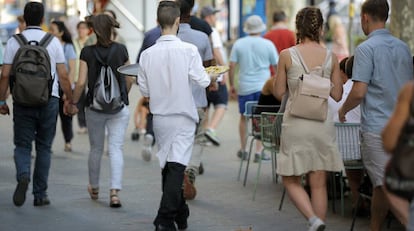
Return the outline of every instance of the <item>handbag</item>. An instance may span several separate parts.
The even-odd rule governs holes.
[[[331,88],[331,83],[330,78],[323,77],[325,68],[331,57],[331,53],[332,52],[328,51],[325,62],[323,63],[322,67],[316,67],[310,71],[306,66],[300,53],[296,48],[292,48],[298,57],[302,66],[304,67],[305,72],[299,79],[298,87],[293,95],[290,107],[290,114],[294,116],[306,119],[314,120],[319,121],[325,121],[327,117],[328,107],[328,99],[330,94]]]
[[[396,195],[405,199],[410,200],[414,197],[414,173],[413,169],[414,163],[414,94],[411,100],[410,111],[410,117],[405,125],[402,130],[396,146],[393,152],[393,154],[386,168],[385,173],[385,186],[387,190]]]

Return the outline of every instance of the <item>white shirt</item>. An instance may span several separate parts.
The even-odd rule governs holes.
[[[337,102],[336,102],[330,97],[328,100],[328,106],[330,111],[331,109],[333,116],[333,121],[335,122],[339,122],[338,113],[339,108],[340,108],[348,97],[353,85],[353,81],[352,80],[348,80],[343,86],[343,93],[341,101]],[[360,123],[361,119],[360,105],[359,107],[359,105],[350,111],[346,114],[346,119],[345,123]]]
[[[65,64],[65,58],[63,48],[61,44],[58,39],[54,37],[47,47],[49,53],[51,64],[51,74],[54,79],[52,92],[52,96],[59,98],[59,93],[58,88],[59,90],[58,82],[59,78],[56,72],[56,64],[58,63]],[[15,55],[20,46],[15,38],[11,37],[7,42],[4,53],[4,57],[3,64],[12,64]],[[26,29],[22,33],[28,41],[34,40],[36,41],[40,41],[46,33],[39,28],[41,27],[35,27],[31,26]]]
[[[198,52],[197,47],[189,43],[184,42],[175,36],[171,35],[165,35],[160,37],[154,45],[144,51],[141,55],[139,65],[140,69],[138,75],[137,82],[144,97],[149,97],[150,110],[155,115],[183,115],[188,117],[198,124],[199,120],[190,83],[196,84],[204,88],[210,84],[210,78],[204,69],[201,58]]]

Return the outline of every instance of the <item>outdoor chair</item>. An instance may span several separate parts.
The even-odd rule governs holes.
[[[251,140],[249,144],[249,149],[247,157],[247,162],[243,184],[245,187],[247,180],[248,172],[254,141],[259,142],[261,142],[261,113],[264,112],[268,112],[275,113],[279,110],[280,106],[278,105],[259,105],[257,104],[252,106],[252,113],[249,120],[251,122],[250,135],[251,136],[252,136]],[[259,159],[261,164],[261,161],[263,154],[264,156],[264,152],[262,151]],[[275,179],[275,176],[273,176],[273,179]]]
[[[260,115],[260,122],[259,126],[260,130],[260,139],[262,143],[263,147],[262,154],[266,151],[270,151],[271,155],[272,167],[272,173],[273,181],[277,183],[276,164],[276,156],[279,151],[280,143],[281,126],[283,118],[283,113],[262,112]],[[257,192],[257,187],[260,175],[262,158],[259,159],[254,191],[253,196],[253,200],[255,200],[256,190]]]

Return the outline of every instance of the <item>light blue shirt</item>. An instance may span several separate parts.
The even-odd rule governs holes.
[[[0,42],[0,65],[4,64],[3,63],[3,46],[1,40]]]
[[[273,43],[268,40],[258,36],[247,36],[236,41],[233,46],[230,57],[230,61],[238,64],[239,68],[239,95],[248,95],[256,92],[260,92],[266,81],[271,75],[269,67],[272,65],[276,65],[279,59],[277,51]]]
[[[389,31],[385,29],[379,29],[370,33],[367,40],[356,48],[355,53],[352,80],[367,83],[368,87],[365,97],[361,103],[361,127],[362,131],[380,134],[391,115],[396,104],[399,92],[405,83],[413,78],[413,70],[412,57],[409,48],[405,43],[391,35]]]
[[[192,29],[188,23],[181,23],[179,27],[179,31],[177,35],[182,41],[190,43],[196,46],[201,57],[202,61],[212,60],[213,58],[212,50],[209,38],[205,33]],[[193,95],[195,102],[197,108],[207,107],[207,103],[206,89],[196,84],[192,84],[192,89]]]

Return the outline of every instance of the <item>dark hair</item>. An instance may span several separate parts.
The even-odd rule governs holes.
[[[110,16],[103,14],[100,14],[96,15],[91,18],[92,24],[93,29],[97,37],[97,45],[99,45],[105,47],[109,47],[112,43],[112,36],[114,28],[119,28],[119,24],[115,19]]]
[[[52,21],[51,24],[53,24],[57,26],[59,32],[63,32],[62,36],[62,40],[63,42],[73,44],[72,37],[69,31],[65,25],[64,22],[60,21]]]
[[[79,29],[81,25],[84,25],[88,27],[89,29],[89,26],[87,22],[85,21],[79,21],[77,24],[76,28]]]
[[[164,29],[173,26],[177,18],[180,17],[180,8],[177,2],[171,1],[161,1],[159,4],[157,11],[157,18],[158,22],[162,29]]]
[[[27,26],[40,26],[42,22],[44,15],[44,7],[42,3],[36,2],[29,2],[25,5],[24,10],[24,17],[23,15],[24,21],[25,21]]]
[[[322,28],[323,24],[323,18],[320,9],[315,7],[305,7],[298,12],[296,16],[296,31],[297,43],[298,43],[305,38],[307,38],[311,40],[319,43],[320,39],[320,32]]]
[[[273,17],[273,22],[281,22],[285,20],[286,20],[286,15],[284,11],[282,10],[278,10],[274,12]]]
[[[341,60],[339,64],[340,68],[340,70],[344,72],[350,80],[351,77],[352,79],[352,73],[354,58],[354,56],[349,56],[351,57],[347,57]]]
[[[364,13],[370,15],[374,21],[379,21],[383,22],[387,21],[388,17],[389,7],[387,0],[366,0],[363,4],[361,9],[361,13],[364,14]]]
[[[106,9],[105,8],[104,13],[107,12],[111,14],[114,19],[117,19],[116,13],[112,10],[108,9]]]
[[[178,0],[177,2],[179,3],[180,7],[180,15],[181,19],[187,19],[189,20],[193,6],[194,6],[194,0]]]

